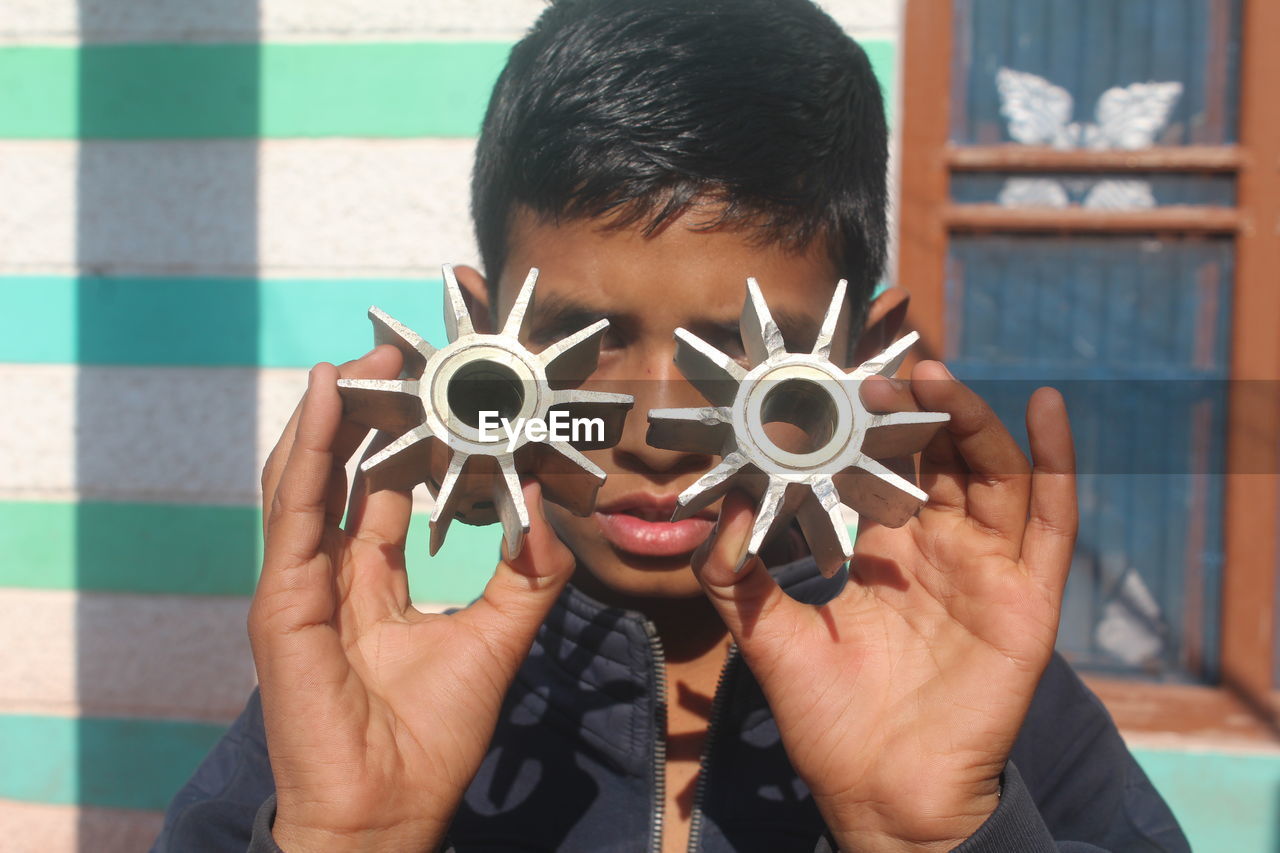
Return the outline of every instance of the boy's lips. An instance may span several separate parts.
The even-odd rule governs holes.
[[[685,555],[696,549],[708,536],[716,518],[716,512],[708,508],[687,519],[674,523],[669,520],[677,505],[675,496],[660,496],[643,493],[633,493],[614,500],[597,508],[595,515],[604,538],[616,549],[637,555],[657,557]]]

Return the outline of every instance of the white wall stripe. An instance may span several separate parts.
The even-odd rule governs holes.
[[[249,599],[163,595],[148,595],[0,588],[0,647],[10,651],[0,681],[0,713],[57,716],[117,716],[228,722],[238,715],[256,681],[246,627]],[[433,614],[458,604],[415,601],[414,608]]]
[[[0,365],[0,398],[24,402],[0,422],[0,495],[48,500],[97,499],[132,500],[168,500],[192,503],[257,504],[261,466],[306,386],[306,371],[238,368],[167,368],[81,367],[74,365]]]
[[[467,203],[474,141],[463,139],[370,140],[326,139],[318,140],[90,141],[0,141],[0,246],[0,274],[93,270],[100,274],[287,275],[321,271],[330,274],[437,275],[441,262],[474,263],[477,257]]]
[[[160,831],[164,816],[157,812],[67,806],[0,800],[0,827],[4,828],[4,848],[13,853],[79,853],[92,850],[96,853],[133,853],[148,849]]]
[[[356,0],[333,0],[320,4],[299,0],[227,0],[213,5],[171,0],[131,0],[127,4],[106,0],[8,0],[0,21],[0,43],[51,43],[80,39],[87,42],[196,42],[316,40],[432,39],[454,37],[516,39],[530,26],[545,5],[544,0],[380,0],[375,4]],[[892,37],[896,31],[900,0],[820,0],[819,4],[848,31],[858,37]]]
[[[227,722],[237,716],[256,681],[246,630],[248,599],[95,593],[7,588],[0,591],[0,648],[22,652],[8,655],[4,679],[0,681],[0,707],[4,712],[57,715],[130,716]]]
[[[260,472],[306,387],[307,371],[299,369],[100,367],[58,364],[42,365],[0,364],[0,399],[22,401],[0,420],[0,500],[76,501],[86,499],[256,506],[260,501]],[[415,509],[428,512],[432,502],[424,486],[415,491]],[[347,469],[351,477],[361,455],[358,450]]]

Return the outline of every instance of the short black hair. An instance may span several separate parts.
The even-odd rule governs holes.
[[[505,264],[512,215],[520,205],[554,220],[610,217],[610,225],[656,231],[702,200],[721,202],[720,214],[705,227],[747,226],[762,240],[802,249],[823,240],[842,276],[846,277],[857,331],[883,270],[886,245],[887,130],[881,91],[865,52],[810,0],[556,0],[513,49],[491,97],[478,143],[472,182],[472,209],[482,261],[492,284]]]

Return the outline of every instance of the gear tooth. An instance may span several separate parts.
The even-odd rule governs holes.
[[[416,380],[380,380],[338,379],[337,388],[342,399],[345,417],[360,425],[399,435],[421,424],[425,418],[425,412]]]
[[[534,475],[541,485],[545,498],[568,509],[576,515],[583,517],[590,515],[594,507],[597,494],[606,477],[605,472],[580,452],[567,443],[548,441],[541,455]]]
[[[864,378],[874,375],[890,377],[895,375],[905,359],[908,351],[919,339],[919,333],[913,331],[893,343],[880,353],[860,365],[849,374],[856,378]]]
[[[785,485],[771,480],[756,508],[756,512],[747,546],[747,553],[755,557],[763,547],[770,531],[777,521],[785,492]]]
[[[457,488],[468,458],[464,453],[454,452],[440,487],[429,521],[430,533],[429,555],[434,556],[443,544],[450,524],[456,513],[461,495]]]
[[[709,407],[695,408],[650,409],[648,413],[649,424],[646,439],[647,444],[654,447],[679,451],[723,456],[726,447],[733,438],[731,415],[726,407]]]
[[[542,361],[549,383],[554,387],[583,382],[595,369],[598,363],[601,340],[609,327],[608,319],[602,319],[543,350],[537,357]]]
[[[672,517],[673,522],[689,518],[719,499],[738,483],[739,479],[745,473],[746,458],[739,454],[732,453],[677,496],[677,506]]]
[[[448,343],[453,343],[461,337],[474,334],[474,329],[466,303],[452,265],[446,263],[442,268],[444,283],[444,318]]]
[[[521,288],[507,316],[500,334],[518,339],[520,338],[527,312],[533,299],[534,292],[540,269],[536,267],[531,267]]]
[[[518,473],[510,456],[504,456],[499,459],[500,476],[495,484],[494,491],[494,502],[504,531],[505,559],[514,560],[522,550],[524,539],[530,528],[528,509],[525,503]]]
[[[806,496],[797,513],[797,519],[822,574],[827,577],[834,575],[839,568],[852,557],[853,549],[847,525],[844,518],[844,508],[831,478],[823,478],[811,485],[811,494]]]
[[[373,327],[375,346],[387,344],[395,346],[402,353],[403,359],[400,379],[416,379],[421,376],[427,362],[436,351],[434,347],[417,334],[376,306],[370,306],[368,316]]]
[[[913,455],[923,450],[940,428],[951,419],[949,414],[932,412],[897,412],[873,415],[866,431],[861,449],[864,456],[879,459]]]
[[[682,328],[675,330],[676,344],[675,363],[685,377],[708,401],[717,406],[731,405],[738,392],[739,385],[747,374],[740,364],[696,335]]]
[[[755,278],[747,278],[748,295],[741,314],[740,325],[742,340],[748,358],[753,366],[758,365],[772,356],[786,352],[786,347],[780,330],[772,318],[771,313]]]
[[[830,360],[832,343],[847,289],[847,280],[841,278],[837,283],[826,313],[822,322],[812,353],[815,357]]]
[[[929,496],[913,483],[876,460],[862,455],[854,468],[837,473],[833,478],[842,501],[861,514],[887,527],[900,527],[912,518],[916,511],[927,502]]]
[[[405,433],[378,452],[364,460],[358,469],[371,491],[384,489],[407,490],[424,481],[426,477],[422,472],[429,471],[431,450],[430,441],[433,435],[425,423]]]
[[[573,440],[573,444],[580,449],[599,449],[612,447],[620,441],[627,416],[634,404],[634,398],[630,395],[588,390],[563,390],[554,392],[548,410],[564,410],[571,419],[585,418],[590,419],[599,418],[603,423],[602,436],[597,440],[594,436],[580,440]]]

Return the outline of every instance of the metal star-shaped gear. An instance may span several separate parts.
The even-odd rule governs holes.
[[[749,278],[740,325],[747,367],[683,328],[676,330],[676,365],[711,405],[699,408],[654,409],[649,412],[648,443],[656,447],[722,456],[718,465],[678,496],[673,522],[694,515],[737,486],[759,499],[747,547],[735,566],[738,570],[795,517],[824,576],[832,576],[854,553],[841,504],[888,527],[904,525],[928,498],[916,485],[877,460],[919,453],[949,416],[933,412],[869,413],[860,400],[859,385],[872,375],[893,376],[918,334],[909,334],[848,373],[830,360],[832,341],[847,283],[839,281],[811,352],[790,353],[754,278]],[[803,433],[805,446],[779,446],[777,425]]]
[[[625,417],[634,402],[630,395],[571,389],[594,371],[608,321],[602,319],[535,354],[519,341],[539,272],[532,267],[498,334],[476,334],[452,266],[443,266],[447,346],[439,349],[374,306],[369,309],[376,344],[394,344],[405,356],[401,378],[394,380],[338,380],[348,419],[392,434],[396,438],[360,465],[371,490],[386,488],[405,490],[425,481],[437,501],[430,517],[430,554],[437,553],[454,516],[470,524],[502,523],[508,556],[517,556],[531,524],[520,486],[520,474],[530,473],[541,483],[545,497],[583,516],[590,514],[605,473],[579,450],[613,446],[620,438]],[[563,410],[571,418],[600,418],[603,428],[594,439],[581,441],[539,440],[522,433],[486,441],[479,428],[479,411],[494,411],[514,422],[516,418],[550,420],[553,412]],[[443,472],[438,484],[433,479],[433,460]]]

